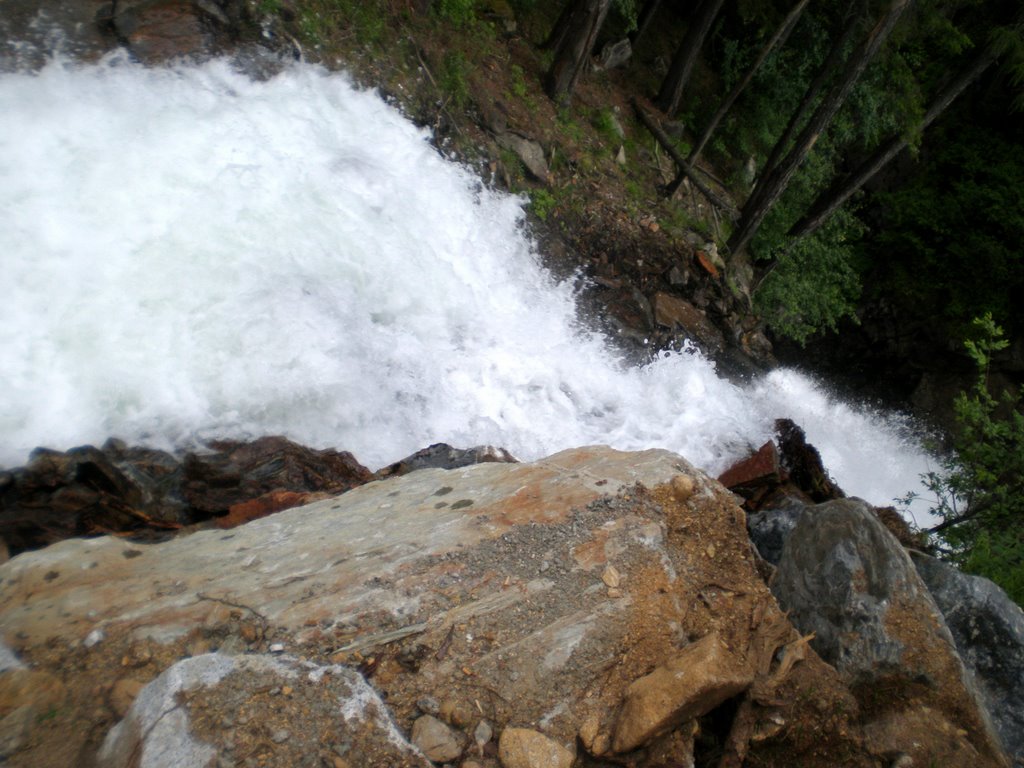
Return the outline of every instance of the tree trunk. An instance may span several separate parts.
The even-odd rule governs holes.
[[[793,148],[757,187],[744,207],[742,217],[728,244],[731,252],[734,256],[746,249],[767,214],[782,195],[801,163],[810,152],[845,100],[853,86],[888,37],[897,22],[912,0],[892,0],[884,15],[849,58],[840,77],[823,99],[798,137]]]
[[[555,30],[552,34],[552,40],[556,40],[553,62],[547,76],[546,89],[550,97],[558,103],[563,103],[569,100],[580,75],[585,68],[612,0],[571,0],[571,9],[563,13]]]
[[[853,37],[859,25],[854,18],[855,7],[858,0],[851,0],[837,37],[826,58],[806,92],[798,107],[789,120],[785,129],[776,141],[768,158],[760,170],[760,178],[765,179],[772,173],[784,155],[797,131],[833,73],[839,68],[844,50]]]
[[[634,50],[638,48],[641,41],[651,27],[651,23],[660,7],[662,0],[647,0],[640,12],[637,23],[637,29],[629,36],[631,44]]]
[[[705,38],[724,1],[725,0],[703,0],[673,59],[668,73],[663,82],[657,98],[658,105],[666,115],[673,116],[678,110],[683,93]]]
[[[788,235],[794,238],[803,237],[814,232],[861,187],[909,145],[909,140],[906,135],[898,135],[881,144],[872,155],[859,165],[854,171],[835,183],[827,190],[821,193],[802,218],[789,230]],[[949,107],[951,103],[998,58],[990,47],[982,52],[967,69],[945,87],[936,98],[916,128],[915,133],[922,133]]]
[[[716,129],[718,125],[731,108],[735,101],[751,81],[758,70],[770,53],[777,45],[784,44],[785,39],[793,29],[810,0],[800,0],[790,12],[776,31],[762,49],[754,63],[743,78],[736,84],[731,92],[725,98],[709,122],[700,138],[687,159],[689,165],[694,165]]]

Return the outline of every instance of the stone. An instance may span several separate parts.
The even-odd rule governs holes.
[[[607,70],[617,68],[626,64],[632,55],[632,50],[630,41],[627,37],[617,41],[606,43],[601,50],[595,70]]]
[[[777,503],[747,515],[747,527],[750,538],[762,558],[773,565],[777,565],[781,557],[786,542],[802,514],[814,506],[795,498],[787,497]]]
[[[696,484],[693,478],[688,475],[679,474],[672,478],[671,485],[673,493],[676,499],[681,502],[686,502],[693,494],[696,488]]]
[[[236,740],[268,740],[278,751],[275,764],[298,765],[305,755],[318,753],[323,732],[348,745],[347,753],[359,765],[393,764],[411,768],[429,768],[430,764],[399,732],[378,693],[353,669],[336,665],[319,665],[287,657],[260,655],[230,656],[214,653],[178,661],[141,690],[124,719],[111,729],[98,752],[97,768],[123,768],[130,765],[140,768],[205,768],[223,758],[230,759]],[[230,730],[231,742],[224,739],[229,732],[213,724],[200,732],[196,726],[210,717],[194,718],[196,709],[231,712],[244,705],[251,717],[237,718]],[[295,697],[267,697],[268,681],[288,682],[297,689]]]
[[[655,294],[653,300],[654,321],[659,325],[671,329],[680,329],[698,345],[712,353],[719,352],[725,348],[725,340],[720,330],[698,309],[688,301],[668,293],[661,291]]]
[[[779,454],[773,442],[769,440],[759,448],[753,455],[734,464],[718,477],[719,482],[729,489],[746,496],[755,489],[769,485],[773,486],[781,483]]]
[[[347,451],[315,450],[304,447],[282,437],[264,437],[250,442],[222,441],[210,443],[213,453],[187,453],[183,462],[182,495],[199,519],[226,514],[232,506],[274,491],[343,493],[370,481],[374,476]]]
[[[543,183],[547,183],[549,172],[543,148],[539,143],[514,132],[509,131],[496,135],[498,145],[515,153],[532,176]]]
[[[531,729],[513,727],[504,729],[499,740],[499,758],[503,768],[571,768],[575,758],[570,750],[541,733]]]
[[[952,566],[921,553],[911,551],[911,557],[918,573],[926,584],[951,632],[961,657],[973,675],[1006,753],[1018,764],[1024,764],[1024,612],[997,585],[985,578],[964,574]]]
[[[971,722],[964,727],[972,734],[972,748],[990,757],[1002,755],[994,726],[982,703],[983,697],[971,682],[948,629],[931,594],[916,571],[910,557],[874,513],[872,507],[860,499],[838,499],[818,505],[801,516],[787,540],[771,588],[798,631],[815,636],[810,645],[846,679],[868,691],[877,683],[892,684],[893,680],[929,681],[925,691],[916,696],[919,707],[932,707],[952,719],[966,712]]]
[[[230,34],[231,21],[220,7],[211,0],[117,0],[111,21],[119,36],[139,60],[153,65],[184,57],[200,59],[210,56],[216,49],[217,43],[224,43]]]
[[[424,753],[431,761],[439,763],[451,762],[459,758],[463,751],[462,740],[450,727],[440,720],[430,715],[423,715],[414,722],[411,737],[412,743]]]
[[[754,674],[737,656],[728,650],[715,632],[688,646],[677,656],[631,684],[626,691],[624,703],[615,726],[612,746],[616,753],[630,752],[686,721],[706,714],[726,700],[742,692],[753,682]]]
[[[421,469],[431,468],[456,469],[480,463],[496,462],[501,463],[516,463],[517,459],[504,449],[488,445],[477,446],[469,449],[459,449],[445,443],[436,443],[379,470],[374,474],[374,478],[381,479],[403,475]]]

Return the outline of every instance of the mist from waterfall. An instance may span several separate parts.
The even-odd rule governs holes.
[[[190,446],[206,438],[283,434],[308,446],[346,449],[374,468],[434,442],[500,445],[526,460],[575,445],[605,443],[624,449],[667,447],[714,474],[771,437],[774,419],[787,416],[802,425],[842,487],[875,503],[887,503],[911,488],[930,461],[901,419],[848,406],[808,377],[783,369],[741,388],[717,376],[711,363],[692,352],[667,353],[640,369],[623,363],[608,340],[580,325],[572,284],[552,279],[523,229],[522,199],[485,188],[472,173],[442,158],[421,131],[374,93],[356,89],[345,76],[298,64],[266,82],[253,81],[221,60],[196,67],[150,70],[113,58],[95,67],[52,63],[36,74],[0,74],[0,246],[5,288],[0,308],[0,465],[20,465],[37,444],[63,449],[112,437],[167,448]]]

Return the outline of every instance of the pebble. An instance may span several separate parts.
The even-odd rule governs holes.
[[[440,711],[440,704],[437,699],[431,696],[425,696],[418,699],[416,703],[417,707],[422,713],[436,716]]]
[[[557,742],[534,730],[521,728],[506,728],[502,733],[499,742],[499,757],[503,768],[570,768],[575,759],[573,753]]]
[[[423,715],[414,722],[410,741],[417,747],[433,762],[442,763],[456,760],[462,753],[462,746],[456,733],[444,723],[431,715]]]
[[[485,720],[481,720],[474,730],[474,740],[482,757],[484,747],[493,737],[493,730],[490,724]]]
[[[288,740],[291,735],[290,731],[286,729],[276,729],[271,735],[271,740],[275,743],[279,744]]]
[[[606,586],[613,588],[619,587],[621,582],[621,575],[614,565],[609,564],[604,570],[601,577]]]
[[[683,502],[687,501],[693,494],[695,489],[695,482],[691,476],[680,474],[672,478],[671,485],[673,494],[678,501]]]
[[[274,643],[269,646],[269,651],[272,653],[283,653],[285,649],[284,643]]]
[[[106,636],[102,629],[93,629],[86,637],[83,642],[86,648],[92,648],[104,640]]]

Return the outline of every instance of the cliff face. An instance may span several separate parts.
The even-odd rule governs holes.
[[[815,529],[789,565],[780,562],[780,582],[808,585],[821,558],[837,557],[845,567],[822,570],[836,600],[820,611],[840,629],[793,627],[762,578],[772,571],[752,547],[737,498],[675,454],[582,447],[531,464],[487,463],[452,470],[426,469],[364,485],[346,493],[226,530],[208,530],[147,546],[113,538],[65,541],[0,565],[0,626],[8,649],[0,660],[0,745],[12,766],[394,765],[533,766],[604,765],[895,765],[1006,765],[940,615],[896,540],[849,500],[822,518],[832,539]],[[794,602],[791,615],[802,621],[816,612]],[[872,558],[852,555],[870,538]],[[879,597],[867,613],[861,593]]]

